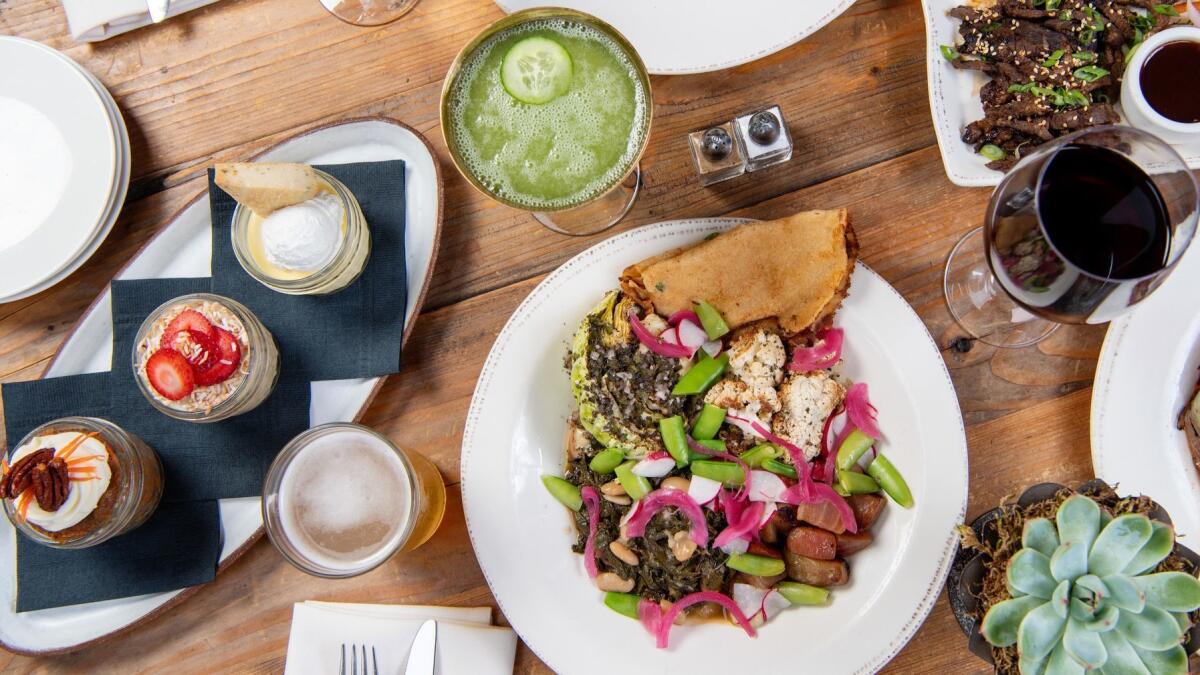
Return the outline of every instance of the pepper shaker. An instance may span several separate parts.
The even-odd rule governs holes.
[[[741,175],[746,171],[746,153],[732,121],[703,130],[695,131],[689,134],[689,144],[691,148],[693,161],[702,185],[706,186]]]
[[[746,154],[746,171],[751,172],[770,166],[788,161],[794,148],[779,106],[772,106],[764,109],[738,116],[733,122]]]

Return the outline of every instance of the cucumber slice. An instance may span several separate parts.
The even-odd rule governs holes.
[[[545,37],[531,36],[514,44],[505,55],[501,68],[501,80],[506,91],[519,101],[530,104],[544,104],[564,94],[569,88],[572,79],[573,65],[570,55],[561,44]]]

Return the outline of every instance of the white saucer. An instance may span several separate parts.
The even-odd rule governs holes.
[[[7,121],[0,129],[0,303],[29,296],[59,282],[85,262],[112,228],[124,200],[129,178],[129,150],[127,130],[114,101],[98,80],[61,53],[35,42],[0,36],[0,62],[23,64],[21,68],[0,71],[0,118]]]

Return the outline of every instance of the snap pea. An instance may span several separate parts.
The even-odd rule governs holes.
[[[678,467],[686,466],[690,452],[687,442],[685,425],[682,415],[675,415],[659,420],[659,429],[664,445],[669,453],[676,461]]]
[[[903,477],[895,467],[884,455],[880,454],[867,466],[867,473],[876,480],[886,494],[902,507],[909,508],[914,504],[910,489]]]
[[[582,497],[580,488],[560,477],[551,475],[544,475],[540,478],[548,492],[558,501],[572,510],[578,512],[582,507]]]
[[[715,452],[726,452],[727,450],[725,443],[718,439],[708,439],[706,440],[696,440],[694,442],[707,448]],[[702,460],[711,456],[703,453],[697,452],[693,449],[689,447],[690,461]]]
[[[653,489],[647,478],[632,473],[632,467],[637,463],[634,461],[628,461],[617,466],[614,470],[618,481],[632,499],[636,501],[641,499]]]
[[[737,464],[732,462],[708,460],[697,460],[692,462],[690,467],[693,474],[723,483],[728,486],[734,487],[741,486],[745,480],[745,475],[741,467]]]
[[[764,443],[756,446],[739,457],[752,468],[757,468],[763,464],[766,460],[779,458],[783,452],[775,445],[768,443]]]
[[[875,493],[880,491],[880,486],[871,476],[854,471],[848,470],[838,472],[838,481],[842,488],[846,490],[849,494],[858,494]]]
[[[876,441],[860,430],[855,428],[845,439],[840,446],[837,452],[836,464],[839,471],[846,471],[856,464],[859,460]]]
[[[774,588],[786,599],[794,605],[822,605],[827,602],[830,592],[826,589],[796,582],[784,581],[776,584]]]
[[[697,417],[692,429],[692,437],[698,440],[706,440],[715,438],[726,417],[726,410],[717,406],[706,403]]]
[[[625,454],[623,449],[614,446],[601,451],[592,458],[589,463],[589,468],[594,472],[601,474],[612,473],[618,465],[624,461]]]
[[[766,460],[762,464],[762,468],[772,473],[793,479],[797,479],[798,475],[796,469],[792,466],[774,458]]]
[[[730,329],[718,310],[706,301],[701,300],[695,304],[694,309],[704,329],[710,340],[715,340],[723,336],[728,333]]]
[[[783,560],[775,558],[744,553],[730,555],[726,565],[731,569],[755,576],[768,577],[783,574],[785,570],[785,564]]]
[[[849,497],[850,493],[839,483],[835,482],[832,486],[835,492],[839,495],[843,497]]]
[[[604,599],[604,604],[618,613],[634,619],[639,619],[637,609],[638,605],[641,599],[640,596],[631,593],[613,592],[606,592]]]
[[[678,396],[702,394],[718,381],[724,373],[729,361],[728,353],[724,353],[715,359],[701,351],[700,360],[685,373],[673,388],[672,394]]]

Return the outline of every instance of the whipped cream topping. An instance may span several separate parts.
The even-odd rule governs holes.
[[[71,480],[66,502],[57,510],[52,512],[42,510],[34,499],[30,502],[26,516],[29,522],[47,531],[56,532],[64,530],[82,521],[95,510],[102,496],[108,488],[112,478],[111,469],[108,463],[108,450],[104,443],[94,436],[85,440],[68,457],[72,473],[92,467],[90,475]],[[38,437],[19,447],[9,460],[9,467],[24,457],[40,450],[52,448],[59,451],[72,441],[85,434],[75,431],[68,431]]]
[[[262,220],[261,235],[264,253],[270,264],[286,269],[297,271],[316,271],[330,262],[340,248],[342,236],[343,209],[341,201],[335,194],[323,193],[312,199],[274,211]]]

